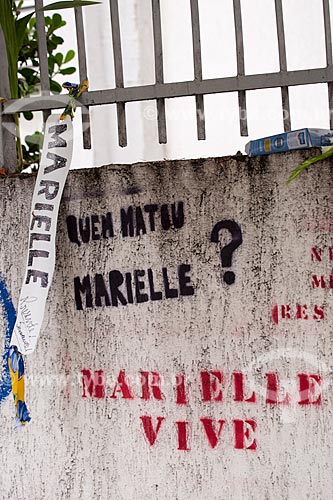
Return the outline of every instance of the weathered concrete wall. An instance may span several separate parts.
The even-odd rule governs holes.
[[[311,153],[295,153],[259,159],[235,158],[104,167],[96,170],[75,171],[70,174],[62,203],[58,233],[58,258],[43,329],[36,353],[27,358],[27,402],[33,421],[19,433],[12,430],[14,410],[10,396],[1,405],[0,497],[19,500],[64,499],[160,500],[299,499],[331,500],[333,483],[332,420],[332,374],[333,260],[332,167],[329,160],[308,171],[290,185],[285,184],[290,171]],[[34,179],[30,178],[1,179],[0,272],[16,306],[25,268],[29,215]],[[210,240],[215,224],[230,219],[239,225],[243,241],[232,254],[233,284],[225,284],[220,252],[232,239],[228,228],[217,232],[218,244]],[[87,233],[78,234],[80,245],[70,241],[65,222],[69,215],[73,230],[74,216],[84,229],[86,216],[94,226],[94,239],[84,243]],[[76,301],[74,282],[82,285],[85,276],[90,275],[91,297],[77,290]],[[134,236],[124,220],[130,206],[135,207]],[[104,223],[105,239],[102,233],[102,215],[112,214],[114,237]],[[4,303],[0,318],[2,346],[8,324]],[[168,225],[173,203],[176,228]],[[285,397],[283,388],[289,393],[289,403],[279,404]],[[185,209],[182,222],[180,201]]]

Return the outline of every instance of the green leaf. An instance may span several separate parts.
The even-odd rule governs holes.
[[[37,71],[31,68],[25,68],[27,67],[19,69],[19,73],[27,79],[25,80],[28,80],[35,76],[36,72]]]
[[[315,157],[309,159],[305,161],[299,166],[294,170],[288,179],[287,183],[289,183],[297,177],[302,171],[310,166],[315,163],[316,163],[333,155],[333,147],[331,147],[324,153]]]
[[[47,45],[48,53],[51,54],[52,54],[53,51],[57,48],[57,44],[54,43],[50,40],[47,41]]]
[[[23,40],[24,40],[28,24],[34,13],[30,13],[32,14],[28,14],[28,15],[16,20],[15,23],[16,36],[18,51],[19,52],[23,44]]]
[[[75,73],[76,69],[75,67],[70,67],[68,68],[62,69],[60,70],[60,74],[65,75],[69,75]]]
[[[12,5],[11,0],[1,0],[0,19],[0,24],[2,28],[5,40],[8,62],[8,73],[11,96],[13,98],[18,98],[18,79],[17,75],[18,59],[19,49],[17,41],[15,19],[12,9]]]
[[[73,50],[69,50],[66,55],[63,62],[66,63],[70,62],[75,56],[75,51]]]
[[[28,26],[30,29],[34,28],[36,24],[36,20],[35,17],[31,17],[30,22],[29,20]]]
[[[30,111],[27,111],[23,112],[23,115],[25,119],[29,121],[33,119],[33,113]]]
[[[51,19],[48,15],[45,19],[48,21],[46,21],[47,35],[48,37],[52,35],[55,31],[66,25],[66,21],[64,21],[60,15],[61,14],[54,14]]]
[[[50,89],[53,93],[58,94],[62,91],[62,89],[61,85],[57,82],[53,80],[50,80]]]
[[[43,135],[41,132],[37,131],[32,135],[28,135],[25,137],[25,141],[26,143],[29,147],[29,149],[39,150],[42,148],[43,142]]]
[[[92,1],[88,0],[67,0],[65,1],[61,1],[55,2],[46,6],[41,9],[37,9],[43,11],[55,10],[58,10],[76,7],[82,7],[91,5],[100,4],[101,2]]]
[[[54,71],[54,67],[56,62],[55,57],[52,55],[51,54],[48,58],[48,64],[49,74],[52,75],[53,75]]]
[[[55,57],[54,55],[57,65],[58,63],[59,68],[62,64],[63,60],[63,54],[59,52],[60,53],[55,54]]]
[[[55,46],[62,44],[64,41],[64,39],[58,36],[53,35],[51,40],[50,41],[54,43],[55,44],[57,45]]]
[[[60,14],[55,13],[52,17],[52,28],[55,29],[59,28],[61,26],[62,22],[62,18]]]
[[[38,76],[37,71],[34,70],[30,68],[22,68],[20,69],[19,70],[19,74],[24,78],[23,82],[25,82],[26,86],[26,90],[27,94],[30,93],[28,92],[31,87],[34,88],[40,81]],[[20,97],[24,97],[21,91],[20,96]],[[20,78],[21,82],[23,81]]]

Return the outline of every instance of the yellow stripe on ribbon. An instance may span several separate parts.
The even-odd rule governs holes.
[[[8,364],[12,385],[12,391],[14,399],[14,403],[16,407],[16,421],[15,428],[23,426],[31,420],[28,410],[25,403],[24,369],[24,363],[22,355],[18,350],[16,346],[11,346],[9,350],[8,357]]]

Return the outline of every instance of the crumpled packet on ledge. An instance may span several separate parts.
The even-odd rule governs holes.
[[[306,128],[298,130],[266,137],[252,141],[246,144],[245,148],[246,152],[250,157],[269,154],[301,149],[308,149],[314,147],[321,147],[323,152],[328,148],[333,146],[333,130],[325,129]]]

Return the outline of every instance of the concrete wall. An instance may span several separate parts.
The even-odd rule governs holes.
[[[274,155],[256,159],[241,157],[119,166],[71,172],[64,192],[58,229],[57,262],[41,336],[36,353],[26,358],[27,402],[33,421],[19,433],[12,430],[14,409],[10,396],[1,404],[0,471],[0,498],[23,500],[59,499],[166,500],[332,499],[332,483],[332,305],[333,221],[331,196],[333,184],[330,160],[309,170],[287,187],[286,180],[290,171],[313,152]],[[8,329],[10,299],[3,296],[5,286],[16,306],[25,267],[30,203],[35,179],[29,177],[0,180],[0,271],[3,279],[0,322],[1,346]],[[222,267],[221,252],[238,235],[239,246],[232,253],[232,268]],[[235,274],[235,283],[227,284],[224,280],[226,270]],[[228,220],[234,221],[230,229],[215,224]],[[107,212],[112,214],[113,234],[107,223]],[[0,392],[4,393],[6,375],[2,373]],[[133,237],[129,207],[134,207]],[[77,243],[74,228],[82,220]],[[87,216],[90,222],[90,233],[85,230]],[[217,242],[211,241],[214,228]],[[79,290],[85,283],[86,294]],[[70,234],[65,220],[70,221]]]

